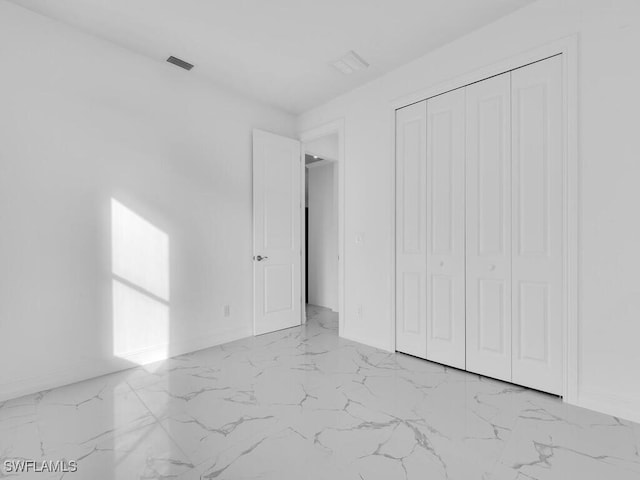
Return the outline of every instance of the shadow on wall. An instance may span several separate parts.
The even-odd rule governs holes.
[[[112,197],[111,201],[112,271],[113,333],[113,355],[140,365],[168,358],[170,318],[170,275],[169,266],[170,244],[168,235]]]

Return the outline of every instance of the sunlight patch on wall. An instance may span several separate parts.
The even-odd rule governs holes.
[[[113,355],[136,363],[143,364],[167,358],[169,341],[169,293],[170,289],[169,268],[169,238],[167,234],[113,198],[111,204],[112,238],[112,284],[113,306]]]
[[[113,263],[112,268],[113,274],[143,289],[165,301],[169,302],[169,240],[168,235],[117,201],[112,199],[112,244],[113,252],[112,259]]]

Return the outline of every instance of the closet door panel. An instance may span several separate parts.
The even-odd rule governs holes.
[[[563,217],[562,96],[562,58],[558,56],[512,71],[512,95],[513,241],[512,245],[513,255],[512,281],[513,299],[513,382],[556,394],[562,394],[563,282]]]
[[[511,382],[511,197],[510,72],[469,86],[466,90],[467,123],[466,128],[466,192],[467,198],[466,221],[466,313],[467,323],[466,362],[467,370]]]
[[[424,358],[427,350],[426,341],[426,219],[426,100],[419,103],[400,109],[396,113],[396,350],[405,353]]]
[[[461,368],[465,368],[465,182],[465,89],[459,89],[428,100],[427,107],[427,359]]]

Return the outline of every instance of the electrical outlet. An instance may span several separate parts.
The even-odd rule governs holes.
[[[230,305],[225,305],[224,308],[224,315],[225,317],[229,317],[230,315]]]
[[[363,307],[361,303],[357,308],[357,311],[356,311],[358,319],[362,319],[363,317]]]
[[[365,237],[364,232],[357,232],[355,236],[355,244],[359,246],[363,246]]]

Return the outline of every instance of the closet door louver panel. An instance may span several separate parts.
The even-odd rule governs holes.
[[[513,241],[512,245],[513,335],[513,382],[555,394],[562,394],[563,282],[563,162],[562,131],[562,58],[558,56],[512,71],[512,139]]]
[[[428,100],[427,105],[427,313],[427,359],[464,369],[465,365],[465,89],[458,89]]]
[[[396,309],[396,350],[426,359],[426,192],[426,101],[400,109],[396,113]]]
[[[467,326],[466,359],[467,370],[511,382],[511,195],[510,72],[468,86],[466,90],[467,120],[466,165],[467,204],[466,215],[466,307]]]

